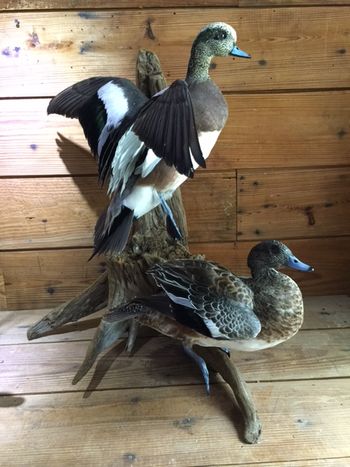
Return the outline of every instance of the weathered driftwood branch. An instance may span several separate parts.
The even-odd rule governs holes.
[[[147,275],[148,268],[156,262],[177,258],[192,257],[187,248],[187,231],[186,218],[179,190],[173,197],[170,204],[183,238],[182,242],[172,241],[166,231],[164,214],[160,208],[156,208],[135,223],[133,235],[125,251],[121,254],[107,261],[107,273],[102,274],[94,283],[77,297],[58,307],[45,316],[28,330],[28,339],[34,339],[53,331],[67,323],[78,320],[106,306],[109,311],[118,308],[138,296],[146,296],[156,291],[155,285]],[[256,443],[260,437],[261,427],[254,405],[242,376],[227,355],[217,348],[196,346],[196,352],[204,358],[212,369],[219,373],[232,389],[245,421],[244,440],[249,443]],[[131,351],[137,335],[138,323],[152,327],[152,317],[116,322],[106,314],[102,319],[89,346],[84,360],[73,380],[73,384],[77,383],[93,365],[100,353],[115,343],[127,332],[127,350]],[[150,96],[164,88],[166,84],[158,59],[153,53],[141,49],[137,64],[137,83],[144,93]],[[179,327],[176,331],[170,319],[168,329],[157,329],[165,334],[182,340]]]
[[[55,330],[67,323],[74,322],[99,310],[107,306],[108,288],[108,278],[107,273],[103,273],[93,284],[86,289],[78,296],[54,309],[40,320],[29,328],[27,335],[29,340],[35,339]]]
[[[238,368],[234,365],[232,361],[226,353],[215,348],[195,346],[194,347],[195,352],[202,357],[213,370],[220,374],[223,379],[229,384],[234,394],[239,407],[243,416],[245,426],[244,431],[244,440],[249,443],[253,444],[257,443],[261,434],[261,424],[252,398],[249,390]]]

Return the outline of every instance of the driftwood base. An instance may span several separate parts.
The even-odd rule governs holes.
[[[135,226],[133,235],[126,250],[122,254],[107,260],[107,272],[103,274],[89,287],[78,296],[53,310],[32,326],[28,331],[28,340],[38,338],[49,333],[53,333],[66,324],[77,321],[107,306],[107,312],[103,317],[89,346],[84,360],[73,380],[73,384],[77,383],[90,369],[100,354],[115,343],[126,334],[126,349],[131,352],[137,336],[138,324],[137,320],[130,320],[119,323],[107,318],[109,311],[127,303],[136,297],[146,296],[156,292],[156,287],[147,275],[147,271],[152,264],[169,259],[193,257],[187,249],[187,232],[186,219],[179,190],[173,197],[170,204],[183,238],[182,242],[170,240],[166,230],[164,215],[158,207],[142,218]],[[243,438],[246,443],[257,443],[261,433],[261,425],[249,391],[239,371],[228,356],[218,348],[194,346],[196,353],[202,356],[212,370],[217,372],[231,387],[243,417],[245,425]],[[137,67],[137,81],[139,86],[146,94],[152,95],[166,86],[158,58],[150,52],[142,50],[139,55]]]

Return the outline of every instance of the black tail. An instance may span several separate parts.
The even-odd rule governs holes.
[[[127,243],[133,222],[133,210],[123,206],[119,215],[115,217],[115,218],[107,230],[105,225],[107,210],[102,213],[97,222],[95,227],[94,244],[94,252],[90,259],[97,254],[108,253],[119,253],[123,251]]]

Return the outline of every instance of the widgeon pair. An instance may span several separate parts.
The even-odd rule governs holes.
[[[113,322],[126,320],[135,318],[162,333],[181,340],[187,353],[197,362],[203,375],[207,391],[209,394],[209,374],[205,361],[192,350],[193,345],[243,351],[253,351],[268,348],[286,341],[297,333],[303,322],[303,301],[301,292],[295,281],[277,270],[286,267],[305,272],[313,271],[313,268],[297,259],[286,245],[276,240],[262,242],[253,247],[248,256],[248,266],[251,271],[251,277],[247,278],[237,276],[224,267],[210,261],[185,259],[163,262],[152,267],[148,272],[159,288],[159,294],[149,297],[141,298],[110,312],[106,319]]]
[[[187,178],[192,177],[197,166],[205,167],[205,162],[226,122],[228,115],[227,103],[220,90],[210,78],[209,71],[211,60],[215,56],[251,57],[238,48],[236,31],[226,23],[217,22],[209,24],[200,31],[193,43],[185,80],[177,80],[170,86],[149,99],[131,82],[125,78],[97,77],[84,80],[66,89],[52,99],[48,107],[48,112],[79,119],[91,149],[98,162],[99,177],[102,183],[109,178],[110,204],[95,224],[94,253],[117,253],[125,249],[134,218],[139,218],[160,204],[166,213],[176,235],[180,234],[167,202],[174,192]]]

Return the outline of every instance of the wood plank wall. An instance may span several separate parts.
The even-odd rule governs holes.
[[[97,185],[95,165],[77,122],[57,116],[46,117],[46,108],[50,97],[74,82],[95,75],[119,75],[134,79],[136,55],[140,47],[152,49],[158,54],[169,82],[184,76],[191,43],[198,30],[207,22],[219,20],[232,24],[238,31],[239,45],[254,56],[251,61],[220,58],[214,60],[211,76],[224,91],[230,107],[230,119],[209,160],[208,169],[199,173],[182,188],[188,215],[192,251],[203,253],[241,273],[246,273],[246,256],[252,245],[261,239],[274,238],[285,240],[301,259],[316,266],[316,273],[294,275],[308,294],[349,293],[350,234],[349,153],[350,80],[350,0],[139,0],[0,0],[0,307],[9,309],[53,306],[71,297],[92,281],[105,267],[102,257],[87,263],[91,250],[91,236],[96,217],[106,202],[104,191]]]

